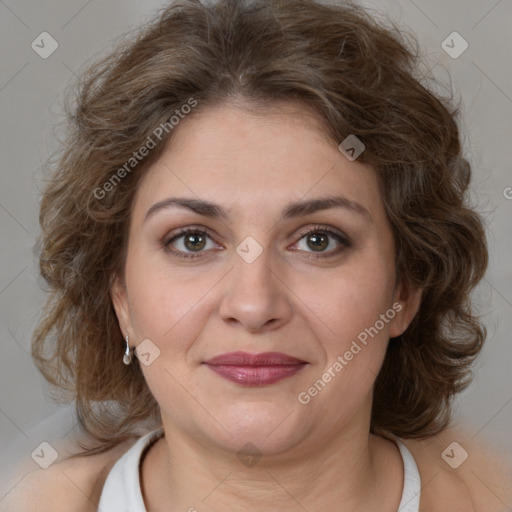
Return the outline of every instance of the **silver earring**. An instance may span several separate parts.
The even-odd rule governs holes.
[[[132,357],[132,356],[130,352],[129,342],[128,344],[129,338],[127,334],[126,339],[126,348],[125,352],[123,356],[123,362],[125,365],[129,365],[131,361]]]

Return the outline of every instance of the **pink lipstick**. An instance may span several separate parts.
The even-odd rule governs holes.
[[[212,370],[223,377],[234,382],[244,385],[251,386],[262,386],[274,383],[291,376],[300,371],[307,363],[294,357],[282,353],[272,352],[268,352],[257,354],[252,354],[240,351],[223,354],[212,358],[204,363]]]

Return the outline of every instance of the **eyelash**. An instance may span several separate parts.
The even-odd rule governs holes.
[[[320,234],[331,236],[343,246],[337,249],[322,253],[309,253],[308,258],[315,259],[319,259],[329,257],[336,255],[346,248],[351,247],[351,240],[345,235],[333,230],[327,226],[322,225],[318,225],[299,234],[299,241],[311,234]],[[187,234],[191,233],[205,235],[212,239],[213,238],[205,228],[199,227],[188,227],[180,230],[169,238],[164,238],[162,245],[172,256],[191,259],[201,257],[202,251],[195,253],[186,253],[182,251],[177,251],[169,249],[169,246],[175,241]]]

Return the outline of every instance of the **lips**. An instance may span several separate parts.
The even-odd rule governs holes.
[[[252,354],[245,352],[233,352],[213,357],[204,363],[214,372],[227,379],[237,383],[249,386],[262,386],[271,384],[292,376],[304,368],[307,363],[297,358],[282,353],[272,352],[267,352],[256,354]]]

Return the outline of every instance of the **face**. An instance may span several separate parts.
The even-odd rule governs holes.
[[[390,338],[402,334],[418,309],[419,296],[405,293],[395,281],[395,248],[373,169],[356,161],[349,161],[324,134],[319,124],[300,105],[283,103],[258,116],[231,104],[208,108],[181,121],[163,154],[144,177],[135,196],[129,233],[124,284],[118,279],[112,289],[112,297],[123,334],[129,334],[132,347],[144,341],[141,367],[150,388],[160,406],[164,427],[218,449],[236,451],[250,441],[264,454],[309,450],[354,428],[368,433],[373,387]],[[320,200],[337,198],[329,203]]]

